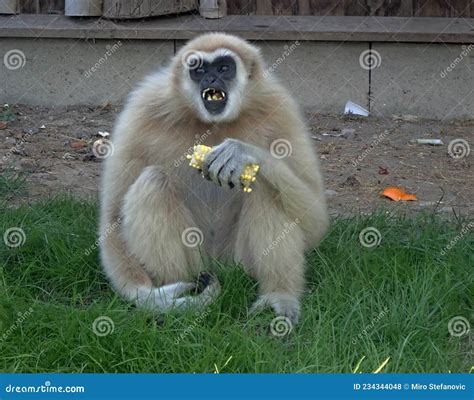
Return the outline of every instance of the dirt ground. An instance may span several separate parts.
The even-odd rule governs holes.
[[[399,208],[416,211],[422,210],[468,216],[474,215],[474,176],[472,168],[474,150],[463,156],[468,148],[462,144],[453,148],[454,157],[449,154],[448,145],[452,140],[463,139],[473,146],[474,120],[439,121],[419,119],[415,116],[361,117],[307,113],[312,139],[320,157],[325,178],[330,210],[333,215],[344,214],[368,213],[378,208],[390,209]],[[121,108],[109,104],[102,107],[78,107],[56,108],[17,106],[0,109],[0,172],[13,171],[26,177],[26,184],[21,192],[12,191],[2,194],[13,204],[24,201],[33,202],[39,198],[61,192],[68,192],[84,198],[96,198],[101,165],[101,160],[95,157],[92,151],[92,144],[101,137],[99,132],[111,132],[113,122]],[[379,195],[387,186],[397,186],[417,195],[419,201],[403,202],[394,202]],[[422,138],[442,139],[443,144],[439,146],[412,143],[414,139]]]

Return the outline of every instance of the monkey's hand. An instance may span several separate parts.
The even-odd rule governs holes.
[[[222,143],[214,148],[206,156],[202,165],[202,170],[204,178],[211,180],[218,185],[227,188],[233,188],[242,185],[242,174],[245,174],[246,168],[252,164],[258,164],[258,160],[252,153],[251,149],[247,144],[235,139],[227,139]]]

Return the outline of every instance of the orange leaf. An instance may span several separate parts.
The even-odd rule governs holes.
[[[412,194],[408,194],[403,191],[402,189],[395,187],[388,187],[383,191],[382,196],[383,196],[387,197],[394,201],[412,201],[417,200],[417,199],[416,195]]]
[[[71,142],[70,143],[70,147],[76,149],[80,149],[84,148],[87,144],[85,141],[81,140],[75,140]]]

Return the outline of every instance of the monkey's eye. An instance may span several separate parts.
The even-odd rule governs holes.
[[[198,68],[195,70],[196,74],[197,74],[201,75],[205,73],[205,72],[204,68]]]
[[[230,67],[228,66],[230,65],[223,65],[221,66],[220,66],[218,70],[220,73],[224,73],[228,71]]]

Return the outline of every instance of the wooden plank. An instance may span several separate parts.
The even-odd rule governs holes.
[[[298,0],[297,3],[298,11],[297,15],[310,15],[312,14],[311,9],[311,3],[314,1],[310,0]]]
[[[314,15],[379,16],[395,16],[404,17],[413,16],[452,17],[474,17],[474,0],[228,0],[228,15],[246,15],[254,13],[258,15]]]
[[[65,15],[70,16],[102,16],[102,0],[65,0]]]
[[[413,15],[413,0],[378,0],[369,5],[370,7],[370,15],[381,16],[406,17],[409,17]]]
[[[161,0],[157,2],[156,0],[104,0],[103,9],[103,16],[107,18],[116,19],[125,19],[142,18],[154,16],[173,14],[195,10],[198,8],[198,4],[197,0]]]
[[[270,0],[255,0],[256,5],[255,8],[255,13],[258,15],[273,15],[273,8]]]
[[[256,15],[298,15],[298,0],[256,0]]]
[[[39,13],[39,8],[40,10],[39,4],[39,0],[21,0],[20,2],[21,12],[24,13]]]
[[[228,0],[228,15],[246,15],[253,14],[252,9],[256,15],[344,15],[344,4],[345,0]]]
[[[450,17],[450,5],[444,0],[413,0],[414,6],[414,16],[427,17]]]
[[[368,16],[369,14],[369,8],[367,4],[367,0],[345,0],[344,5],[344,15],[349,16]]]
[[[21,8],[21,13],[30,13],[53,14],[59,14],[64,12],[65,6],[65,0],[20,0]]]
[[[251,13],[255,8],[255,0],[229,0],[227,1],[228,13],[230,15],[247,15]]]
[[[213,20],[206,20],[197,15],[186,15],[173,18],[168,17],[141,21],[139,25],[133,21],[122,21],[118,23],[104,20],[97,24],[96,19],[79,21],[65,16],[41,15],[30,14],[18,16],[0,16],[0,37],[63,38],[131,39],[161,39],[170,40],[189,39],[209,31],[224,31],[252,40],[295,40],[385,42],[458,43],[474,43],[474,18],[435,18],[425,17],[421,18],[387,17],[333,17],[317,18],[310,16],[277,17],[273,16],[241,16],[235,15]]]
[[[221,18],[227,15],[227,4],[226,0],[199,0],[199,13],[202,17],[207,18]]]
[[[471,8],[474,4],[474,0],[457,0],[453,1],[450,1],[451,6],[452,6],[451,10],[450,17],[467,17],[465,18],[473,17],[474,15],[471,14]]]
[[[40,12],[43,13],[63,13],[65,9],[65,0],[43,0],[41,1],[40,2]]]
[[[311,0],[311,14],[321,16],[341,16],[345,15],[346,11],[345,4],[345,0]]]
[[[20,12],[20,7],[19,0],[0,0],[0,14],[16,14]]]
[[[298,13],[298,4],[297,0],[272,0],[271,2],[273,6],[274,14],[275,15],[297,15]]]

